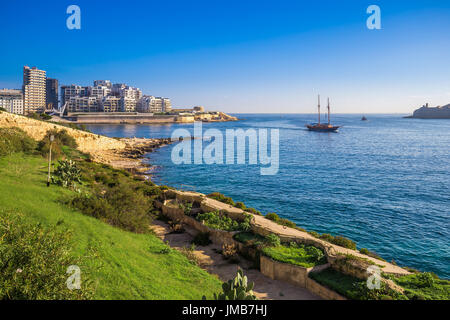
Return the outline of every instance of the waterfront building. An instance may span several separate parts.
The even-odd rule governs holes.
[[[131,98],[121,97],[120,100],[120,108],[119,108],[121,112],[135,112],[137,107],[137,100],[133,98]]]
[[[80,86],[72,84],[72,85],[61,86],[61,104],[64,105],[70,98],[75,97],[79,97],[88,96],[89,94],[89,87],[84,86]]]
[[[168,112],[172,110],[171,105],[170,99],[166,98],[150,96],[147,96],[147,95],[142,97],[139,101],[137,108],[138,113],[139,112],[146,113],[157,113]]]
[[[108,96],[99,101],[99,110],[105,112],[119,112],[120,110],[120,98],[113,96]]]
[[[100,85],[95,85],[97,86],[89,87],[88,88],[89,96],[92,97],[94,97],[98,99],[103,99],[103,97],[105,97],[111,94],[111,90],[108,86]]]
[[[4,90],[0,90],[0,108],[4,109],[8,112],[18,114],[22,114],[24,113],[23,104],[23,95],[22,90],[21,90],[2,89]]]
[[[96,112],[98,111],[99,107],[98,99],[95,97],[88,97],[86,96],[82,97],[78,96],[74,96],[67,100],[67,104],[66,108],[67,112],[75,113]]]
[[[58,109],[58,81],[57,79],[47,78],[46,81],[46,109],[49,110]]]
[[[34,113],[43,113],[46,108],[46,71],[37,69],[36,67],[32,67],[24,66],[23,71],[23,106],[25,114]]]

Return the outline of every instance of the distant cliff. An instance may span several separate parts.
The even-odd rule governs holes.
[[[406,118],[430,119],[450,119],[450,104],[445,106],[439,107],[429,107],[427,103],[426,105],[414,111],[413,115]]]

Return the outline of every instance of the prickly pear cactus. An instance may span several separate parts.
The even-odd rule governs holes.
[[[222,284],[222,288],[223,292],[218,294],[214,294],[214,300],[257,300],[256,296],[253,294],[254,282],[249,283],[247,277],[243,273],[242,269],[238,269],[237,275],[234,279],[229,281]]]

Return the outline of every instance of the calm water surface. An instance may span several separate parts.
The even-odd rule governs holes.
[[[245,120],[237,122],[203,124],[203,129],[216,128],[225,133],[226,128],[275,128],[280,130],[280,169],[276,176],[260,176],[260,165],[174,165],[171,160],[172,146],[165,147],[149,155],[150,161],[154,166],[152,180],[157,183],[186,188],[204,193],[218,191],[259,210],[264,213],[275,212],[309,230],[346,236],[357,242],[359,248],[364,247],[376,252],[387,260],[395,259],[398,264],[417,268],[423,271],[432,271],[445,278],[450,278],[450,120],[428,120],[404,119],[399,115],[369,115],[367,122],[360,121],[361,115],[334,115],[333,123],[345,126],[337,133],[317,133],[305,131],[304,124],[316,120],[314,115],[268,115],[242,114],[237,116]],[[90,125],[89,129],[95,133],[118,137],[170,137],[174,129],[183,128],[193,132],[193,124],[172,124],[168,125]]]

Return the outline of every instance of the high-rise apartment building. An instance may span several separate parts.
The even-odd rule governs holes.
[[[46,71],[37,69],[36,67],[32,67],[24,66],[23,71],[23,100],[24,113],[27,114],[36,112],[39,113],[43,113],[46,108]]]
[[[106,96],[108,97],[104,97],[100,102],[99,100],[99,107],[100,111],[107,112],[119,112],[120,110],[120,98],[113,96]]]
[[[46,81],[46,109],[49,110],[58,109],[58,81],[57,79],[47,78]]]
[[[4,109],[8,112],[18,114],[23,114],[24,110],[23,109],[23,95],[22,90],[18,90],[2,89],[4,90],[0,90],[0,108]]]

